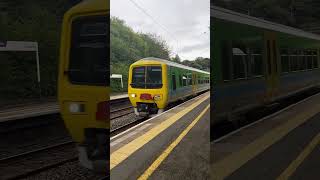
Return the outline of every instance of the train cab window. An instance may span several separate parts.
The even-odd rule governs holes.
[[[147,74],[146,81],[146,87],[147,89],[160,88],[162,87],[162,71],[160,66],[147,66],[147,71],[146,76]]]
[[[141,66],[139,67],[134,67],[132,73],[132,81],[130,85],[134,88],[151,89],[157,89],[162,88],[163,84],[162,83],[162,71],[161,66]]]
[[[233,56],[232,60],[233,64],[233,78],[235,79],[239,79],[246,78],[246,65],[247,55],[242,49],[238,48],[233,48]]]
[[[139,67],[137,67],[133,68],[132,73],[133,71],[132,80],[131,86],[134,88],[145,88],[145,67],[143,66]]]
[[[94,85],[101,86],[105,86],[109,85],[110,81],[109,74],[109,65],[108,61],[109,57],[109,27],[109,19],[105,16],[93,16],[91,17],[84,17],[75,19],[72,23],[71,43],[70,54],[69,60],[70,58],[69,66],[67,71],[68,77],[71,83],[76,84]]]
[[[282,73],[289,72],[289,51],[286,49],[281,49],[280,54],[281,52],[281,71]]]

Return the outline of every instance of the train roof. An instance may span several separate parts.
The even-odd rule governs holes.
[[[106,13],[109,12],[110,6],[109,1],[103,0],[84,0],[70,9],[67,13],[67,15],[70,15],[80,13],[86,13],[97,12],[101,12],[105,11]]]
[[[137,63],[143,61],[157,61],[157,62],[169,65],[175,67],[186,69],[198,72],[206,74],[210,74],[209,72],[201,70],[187,66],[181,64],[166,60],[158,58],[152,57],[148,57],[146,58],[141,59],[138,61],[134,63]]]
[[[272,22],[254,17],[247,15],[243,14],[230,10],[215,6],[211,6],[210,9],[210,16],[215,18],[237,23],[243,24],[255,27],[284,33],[292,35],[306,38],[316,40],[320,40],[320,36],[319,35],[304,31],[303,30],[284,25]]]

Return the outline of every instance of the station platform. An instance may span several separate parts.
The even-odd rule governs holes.
[[[320,94],[316,94],[302,101],[292,105],[276,113],[266,117],[252,124],[242,128],[232,133],[210,143],[210,151],[211,162],[210,168],[211,179],[219,180],[224,179],[228,180],[237,179],[267,180],[274,179],[280,180],[291,179],[320,179],[319,166],[320,168]]]
[[[17,120],[27,118],[35,117],[39,116],[44,115],[59,113],[60,109],[57,101],[52,101],[52,100],[49,102],[36,102],[25,104],[20,104],[15,107],[6,108],[0,109],[0,123],[3,122],[13,120]],[[128,98],[128,97],[127,93],[122,93],[120,94],[112,95],[110,98],[111,102],[112,101],[120,99]]]
[[[119,99],[128,98],[128,93],[118,93],[116,94],[111,94],[110,100],[114,100]]]
[[[209,91],[203,94],[150,119],[127,130],[115,136],[110,138],[110,173],[111,179],[123,180],[124,179],[199,179],[208,179],[209,177],[210,153],[209,149],[210,145],[209,141],[210,137],[210,118]]]

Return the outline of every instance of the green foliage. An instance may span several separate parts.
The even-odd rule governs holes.
[[[209,58],[197,57],[194,61],[186,60],[182,61],[181,63],[187,66],[202,70],[210,72],[210,60]]]
[[[171,59],[172,61],[177,63],[181,63],[181,60],[178,54],[177,53],[175,57]]]
[[[169,59],[170,52],[168,47],[165,41],[164,41],[158,36],[154,34],[149,34],[134,32],[130,27],[126,25],[124,21],[116,17],[111,17],[110,35],[110,39],[111,47],[110,45],[111,59],[111,74],[123,74],[124,86],[123,90],[120,86],[120,83],[113,80],[111,80],[111,86],[113,91],[116,92],[122,91],[125,92],[127,91],[127,79],[128,77],[129,65],[142,58],[149,57],[154,57],[166,59]]]
[[[3,0],[0,4],[0,40],[17,41],[36,41],[39,45],[39,54],[41,74],[41,80],[42,96],[55,96],[56,94],[58,58],[59,56],[59,49],[60,33],[63,14],[78,1],[70,2],[64,0],[48,1],[32,0],[28,1],[18,0]],[[0,52],[0,81],[1,85],[0,90],[0,99],[3,101],[8,99],[17,98],[15,99],[38,97],[39,93],[38,88],[36,70],[36,57],[34,52]]]

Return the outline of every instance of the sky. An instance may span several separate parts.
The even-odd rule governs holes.
[[[152,33],[159,35],[162,39],[166,41],[171,51],[171,56],[179,55],[182,60],[193,60],[197,57],[210,57],[210,33],[209,29],[210,21],[210,0],[111,0],[111,16],[115,16],[125,21],[127,25],[137,32]]]

